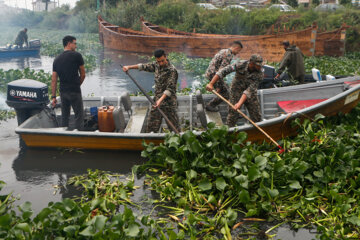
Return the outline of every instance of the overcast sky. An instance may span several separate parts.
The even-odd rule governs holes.
[[[30,4],[36,0],[3,0],[5,4],[13,7],[26,8],[32,10],[32,4]],[[75,3],[79,0],[56,0],[54,1],[59,2],[60,6],[64,4],[69,4],[71,8],[75,6]],[[51,0],[53,1],[55,0]]]

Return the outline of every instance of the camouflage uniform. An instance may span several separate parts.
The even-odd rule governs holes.
[[[177,100],[176,93],[177,85],[178,73],[175,67],[168,61],[168,65],[162,67],[156,62],[145,64],[138,64],[139,70],[150,72],[154,72],[155,78],[155,93],[154,100],[155,102],[164,94],[168,95],[163,101],[160,106],[160,108],[166,115],[173,124],[179,131],[179,124],[177,112]],[[162,121],[162,117],[157,109],[152,108],[149,115],[147,127],[146,132],[158,132]],[[169,129],[172,128],[168,125]]]
[[[236,74],[232,82],[230,89],[230,102],[235,105],[240,99],[243,93],[247,96],[247,98],[244,104],[249,112],[250,118],[255,122],[261,121],[260,106],[257,95],[257,91],[259,83],[263,80],[263,72],[255,70],[253,72],[249,72],[248,65],[250,61],[240,61],[226,67],[222,69],[216,73],[219,77],[223,78],[230,73],[236,71]],[[229,108],[229,113],[227,119],[227,125],[231,127],[235,126],[237,120],[240,116],[239,113],[231,108]]]
[[[15,42],[16,46],[17,44],[21,49],[22,47],[25,42],[27,47],[28,45],[28,38],[27,33],[23,30],[19,32],[16,38]]]
[[[234,55],[232,53],[230,49],[222,49],[213,57],[205,74],[205,76],[210,82],[216,73],[216,72],[230,64],[232,60]],[[214,85],[214,89],[220,92],[218,92],[218,93],[228,100],[229,97],[229,91],[228,86],[225,82],[223,78],[220,78]],[[218,97],[213,98],[209,103],[210,106],[215,107],[221,103],[223,101]]]
[[[288,74],[289,72],[290,77],[296,80],[300,83],[304,83],[304,79],[305,73],[303,56],[304,56],[300,49],[294,45],[287,48],[284,56],[281,62],[278,70],[277,73],[280,74],[287,68]]]

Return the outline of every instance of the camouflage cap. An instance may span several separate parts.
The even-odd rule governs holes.
[[[261,56],[257,54],[253,54],[250,58],[250,61],[254,63],[259,66],[262,66],[263,60]]]

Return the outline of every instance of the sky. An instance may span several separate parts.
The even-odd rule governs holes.
[[[14,7],[25,8],[32,10],[32,5],[31,3],[36,0],[3,0],[3,2],[7,5]],[[71,8],[75,6],[75,3],[79,0],[56,0],[54,1],[59,2],[60,6],[64,4],[69,4]],[[51,0],[53,1],[55,0]]]

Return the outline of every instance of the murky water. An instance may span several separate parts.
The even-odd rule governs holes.
[[[19,137],[14,131],[17,124],[15,119],[10,119],[6,121],[0,121],[0,163],[0,179],[8,184],[0,193],[7,194],[11,192],[20,198],[16,203],[20,204],[26,201],[30,201],[36,214],[51,201],[59,201],[64,198],[73,196],[77,193],[75,189],[66,186],[66,181],[72,176],[86,173],[87,169],[97,169],[110,171],[127,175],[131,174],[132,165],[139,164],[145,161],[138,152],[100,151],[77,151],[49,149],[19,149]],[[112,59],[110,64],[100,64],[98,68],[90,74],[88,74],[82,87],[83,95],[106,96],[118,95],[125,91],[134,92],[138,91],[136,87],[121,69],[119,64],[135,64],[139,62],[147,62],[144,58],[134,54],[125,54],[120,52],[105,50],[99,54],[99,63],[104,59]],[[53,58],[44,56],[11,59],[0,59],[0,68],[5,70],[12,69],[22,69],[27,67],[38,70],[42,69],[51,73]],[[278,233],[275,239],[290,239],[305,240],[315,238],[315,234],[303,228],[297,232],[292,231],[285,225],[274,231]],[[134,70],[130,72],[146,90],[151,90],[153,83],[153,74]],[[139,202],[146,195],[151,195],[150,191],[144,188],[135,189],[133,200]],[[179,85],[185,87],[193,84],[189,76],[180,74]],[[0,94],[0,109],[6,109],[5,96]],[[136,179],[135,185],[143,186],[143,179]],[[62,186],[61,191],[55,191],[54,186]],[[153,206],[147,206],[150,211]]]

